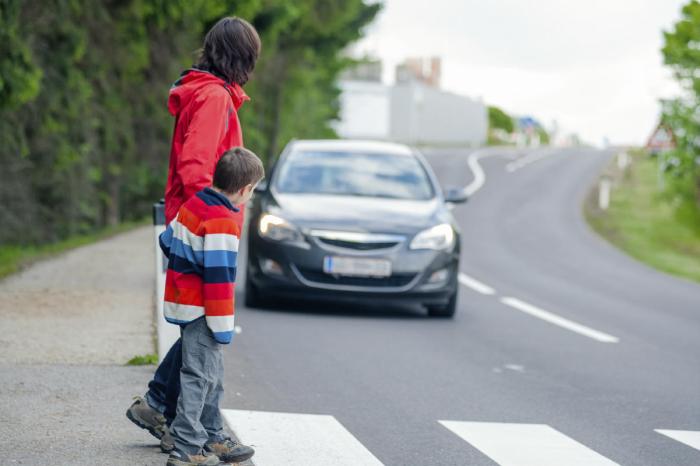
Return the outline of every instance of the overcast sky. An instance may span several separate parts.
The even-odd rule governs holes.
[[[678,91],[669,70],[661,63],[662,30],[669,30],[680,17],[680,9],[688,0],[385,0],[383,11],[356,48],[357,53],[367,53],[383,60],[385,82],[393,82],[394,66],[408,56],[441,56],[443,61],[442,87],[501,107],[512,114],[534,116],[549,127],[555,119],[562,131],[577,132],[586,141],[599,145],[606,136],[613,143],[642,144],[652,130],[659,116],[658,98],[675,95]]]

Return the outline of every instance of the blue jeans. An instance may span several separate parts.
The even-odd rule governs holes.
[[[182,338],[179,338],[173,345],[157,369],[152,380],[148,383],[148,391],[145,396],[147,403],[166,417],[167,423],[169,426],[175,417],[178,399],[180,392],[180,372],[182,365]]]

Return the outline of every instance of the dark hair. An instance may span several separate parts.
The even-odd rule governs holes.
[[[218,75],[228,82],[242,85],[246,83],[255,66],[261,50],[261,43],[257,32],[251,24],[239,17],[226,17],[219,20],[207,33],[205,37],[203,47],[200,52],[199,60],[195,67]]]
[[[261,180],[264,176],[264,169],[262,161],[253,152],[242,147],[235,147],[225,152],[219,160],[215,169],[213,181],[213,186],[229,194],[235,193],[249,184],[255,184]]]

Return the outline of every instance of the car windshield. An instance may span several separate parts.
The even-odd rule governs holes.
[[[417,200],[428,200],[434,196],[432,185],[424,168],[415,156],[407,155],[398,155],[378,153],[332,152],[320,152],[304,151],[292,153],[286,157],[277,177],[276,186],[277,191],[283,193],[308,193],[390,198]]]

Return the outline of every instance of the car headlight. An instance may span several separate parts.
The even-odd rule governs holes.
[[[258,229],[260,236],[277,241],[303,242],[303,237],[300,231],[293,225],[282,218],[271,214],[263,214],[259,220]]]
[[[435,250],[448,249],[453,246],[455,238],[454,230],[450,224],[444,223],[446,224],[440,224],[422,231],[417,234],[410,243],[410,249],[431,249]]]

